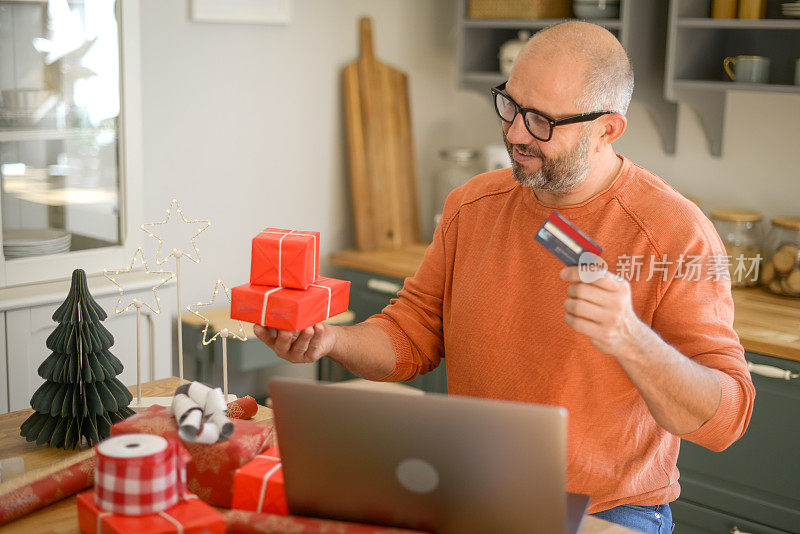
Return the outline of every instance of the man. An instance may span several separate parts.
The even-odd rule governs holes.
[[[292,362],[312,362],[326,355],[360,376],[373,380],[404,381],[435,368],[446,354],[449,392],[456,394],[565,406],[569,409],[567,490],[591,495],[590,514],[647,532],[671,531],[670,503],[680,495],[676,460],[681,437],[717,451],[727,447],[744,433],[752,411],[754,390],[733,323],[733,308],[729,278],[704,271],[700,277],[686,276],[695,260],[724,256],[722,241],[701,211],[659,178],[613,152],[612,145],[626,130],[625,115],[633,88],[633,72],[626,52],[610,32],[589,23],[569,22],[540,31],[521,52],[508,83],[492,91],[513,167],[477,176],[449,195],[433,240],[417,272],[382,313],[350,328],[320,324],[299,333],[256,327],[256,334],[280,356]],[[604,247],[603,259],[634,276],[606,274],[597,281],[582,283],[577,267],[564,267],[533,237],[552,210],[557,210]]]

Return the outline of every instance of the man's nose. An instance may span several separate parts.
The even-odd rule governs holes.
[[[522,114],[517,114],[514,119],[507,132],[506,137],[510,143],[515,144],[527,145],[533,142],[534,138],[526,128]]]

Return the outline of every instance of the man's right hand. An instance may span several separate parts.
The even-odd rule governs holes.
[[[333,350],[336,340],[335,327],[324,323],[319,323],[300,332],[288,331],[254,324],[254,334],[275,352],[281,358],[293,363],[313,363]]]

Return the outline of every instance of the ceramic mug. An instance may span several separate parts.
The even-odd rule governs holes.
[[[723,66],[728,76],[733,80],[737,82],[748,83],[767,83],[769,79],[770,59],[762,56],[756,56],[740,55],[735,57],[726,57],[723,61]]]

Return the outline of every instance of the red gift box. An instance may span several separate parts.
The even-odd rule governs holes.
[[[231,318],[290,331],[299,331],[347,310],[349,303],[350,282],[329,278],[319,278],[307,290],[255,285],[250,284],[234,287],[231,294]]]
[[[256,236],[252,242],[250,284],[276,286],[302,289],[307,289],[319,276],[319,248],[320,236],[319,232],[298,231],[272,228],[267,228]]]
[[[420,531],[381,526],[314,518],[294,516],[284,516],[238,510],[232,510],[224,513],[228,534],[320,534],[328,533],[347,534],[425,534]]]
[[[235,470],[251,460],[258,454],[272,446],[273,438],[273,425],[243,420],[231,419],[235,431],[228,439],[212,444],[202,444],[182,442],[191,456],[186,468],[187,472],[187,489],[212,505],[230,508]],[[149,433],[181,441],[178,435],[176,422],[169,409],[161,406],[152,406],[145,410],[113,425],[111,429],[111,435],[135,433]]]
[[[237,509],[283,515],[288,515],[288,508],[285,495],[282,468],[278,447],[274,446],[238,469],[234,477],[232,508]]]
[[[164,511],[154,514],[135,516],[116,514],[104,511],[95,504],[94,491],[91,490],[77,495],[78,522],[81,532],[89,534],[127,534],[135,532],[146,532],[150,534],[180,533],[185,534],[224,534],[227,530],[224,516],[212,507],[193,496]]]

